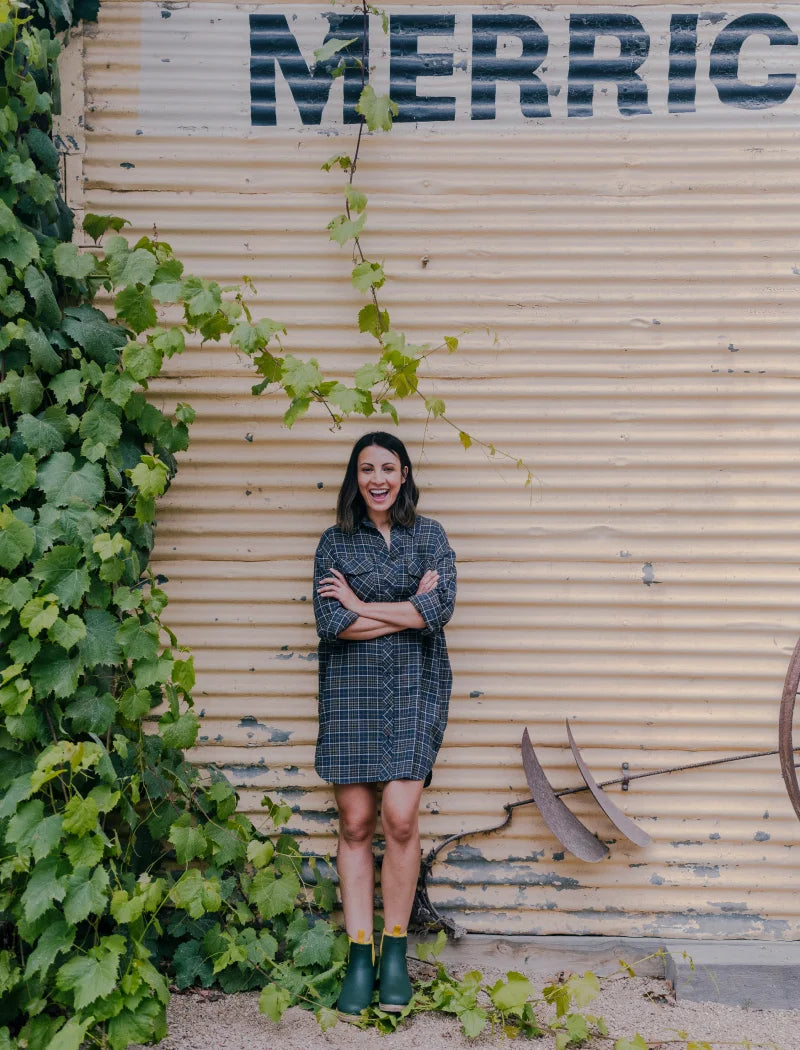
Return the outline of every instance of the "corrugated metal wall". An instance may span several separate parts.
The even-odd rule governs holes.
[[[450,123],[404,124],[365,143],[358,182],[371,198],[365,248],[386,261],[385,305],[414,342],[470,329],[457,355],[432,358],[426,389],[442,395],[460,426],[530,462],[536,480],[461,446],[447,427],[426,427],[418,405],[404,406],[402,432],[418,461],[423,512],[443,522],[459,557],[460,599],[448,636],[455,676],[451,718],[422,821],[425,842],[501,818],[503,803],[527,796],[518,743],[527,725],[554,786],[578,785],[563,726],[567,716],[597,780],[667,765],[774,747],[781,682],[800,624],[800,421],[796,343],[800,289],[797,98],[764,109],[724,105],[709,78],[709,48],[722,27],[743,13],[776,13],[800,30],[800,6],[704,4],[698,26],[696,112],[667,111],[670,13],[700,11],[696,5],[612,7],[638,17],[650,35],[650,56],[640,70],[650,87],[650,114],[622,117],[612,87],[597,88],[592,118],[566,116],[569,13],[608,11],[607,4],[513,8],[539,20],[552,49],[540,73],[549,86],[550,118],[525,120],[512,89],[500,89],[497,120],[469,120],[470,14],[491,9],[455,4],[392,9],[455,13],[457,118]],[[324,36],[321,6],[107,3],[85,39],[85,146],[78,127],[67,166],[73,203],[90,211],[118,213],[173,244],[192,270],[225,283],[248,273],[259,289],[255,310],[286,322],[291,353],[317,356],[329,374],[346,376],[374,354],[371,341],[357,333],[347,254],[328,242],[324,226],[341,208],[341,179],[319,169],[331,152],[352,148],[355,129],[335,117],[302,128],[280,74],[276,127],[250,127],[248,13],[286,14],[308,57]],[[199,410],[191,448],[161,511],[157,565],[169,578],[171,625],[196,652],[203,733],[195,758],[224,767],[253,813],[265,789],[296,807],[292,825],[311,850],[334,850],[334,798],[313,772],[316,666],[309,572],[317,536],[330,522],[347,451],[363,424],[332,434],[321,411],[286,431],[278,397],[251,398],[249,370],[231,351],[194,347],[152,391],[161,403],[187,400]],[[774,758],[642,781],[613,797],[655,837],[645,850],[627,846],[585,795],[568,803],[611,846],[608,859],[592,866],[566,856],[532,807],[519,809],[507,831],[464,840],[434,867],[431,896],[471,931],[786,938],[800,937],[796,865],[798,830]],[[798,48],[752,35],[741,48],[739,76],[752,84],[798,69]],[[378,19],[372,28],[376,85],[386,82]],[[447,93],[432,77],[418,90]]]

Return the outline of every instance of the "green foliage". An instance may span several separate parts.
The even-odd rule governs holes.
[[[0,94],[0,772],[0,923],[3,1008],[0,1047],[76,1050],[87,1041],[116,1050],[163,1037],[169,984],[217,983],[227,991],[263,987],[272,1014],[298,1001],[319,1010],[322,1025],[330,1026],[346,944],[324,917],[335,905],[335,886],[318,867],[304,869],[297,842],[279,832],[292,810],[265,799],[274,835],[264,836],[236,810],[237,794],[218,773],[201,775],[182,755],[195,741],[200,723],[193,709],[194,663],[161,618],[168,601],[149,570],[156,505],[176,472],[175,454],[187,448],[193,409],[180,404],[171,420],[143,397],[148,384],[191,337],[215,341],[227,336],[267,382],[284,390],[295,418],[315,400],[336,405],[338,413],[372,409],[371,392],[326,379],[316,363],[271,354],[285,328],[272,320],[252,318],[241,292],[186,273],[167,244],[144,238],[129,244],[120,218],[86,215],[83,229],[101,248],[82,254],[72,241],[72,217],[58,193],[59,159],[50,139],[51,85],[59,46],[53,34],[90,5],[50,0],[44,8],[0,6],[3,90]],[[109,319],[91,300],[101,288],[114,303],[117,317]],[[182,320],[160,326],[155,308],[174,303]]]

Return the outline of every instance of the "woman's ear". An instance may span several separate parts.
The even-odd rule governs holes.
[[[402,472],[402,482],[403,484],[406,480],[408,475],[408,467],[403,467]]]

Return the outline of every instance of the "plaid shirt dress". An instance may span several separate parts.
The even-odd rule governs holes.
[[[452,678],[443,629],[452,616],[456,593],[455,555],[442,528],[435,520],[418,515],[413,527],[391,526],[391,547],[367,516],[350,536],[334,525],[323,533],[315,555],[314,578],[314,608],[319,641],[319,727],[315,760],[315,769],[321,778],[335,784],[382,782],[398,779],[424,780],[432,770],[446,725]],[[356,613],[345,609],[337,600],[318,596],[318,584],[334,568],[342,572],[357,597],[366,602],[412,601],[425,622],[425,629],[407,629],[373,639],[354,641],[338,640],[338,634],[357,619]],[[427,594],[415,595],[421,576],[430,568],[439,572],[438,586]]]

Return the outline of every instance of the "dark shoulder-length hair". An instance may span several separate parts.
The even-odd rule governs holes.
[[[413,478],[412,465],[407,451],[402,441],[390,433],[378,431],[364,434],[353,446],[338,497],[337,508],[337,523],[344,533],[352,533],[366,514],[366,506],[358,486],[358,457],[363,449],[373,445],[386,449],[397,456],[407,473],[396,500],[389,510],[389,518],[392,525],[411,527],[416,519],[416,507],[419,497],[419,492]]]

